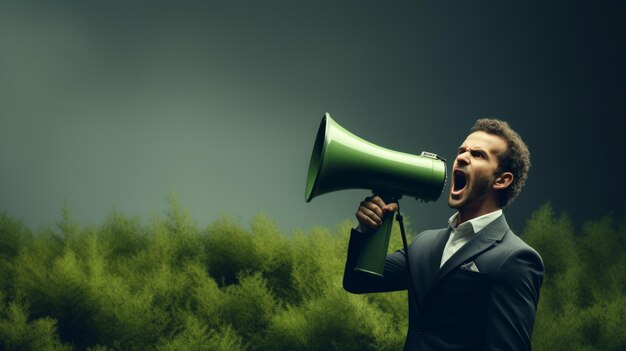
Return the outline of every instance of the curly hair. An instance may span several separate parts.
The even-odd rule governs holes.
[[[474,125],[470,130],[470,133],[481,131],[503,138],[507,144],[507,149],[498,156],[499,167],[496,172],[496,176],[506,172],[511,172],[513,175],[513,180],[510,186],[499,193],[499,203],[502,208],[508,205],[518,196],[525,183],[531,164],[530,157],[530,153],[527,146],[518,133],[511,129],[507,122],[496,119],[486,118],[481,118],[476,121]]]

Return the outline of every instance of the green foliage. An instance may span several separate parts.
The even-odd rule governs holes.
[[[216,279],[222,285],[228,285],[237,283],[237,278],[240,272],[251,272],[257,269],[256,253],[254,249],[254,239],[252,235],[231,218],[223,217],[208,228],[208,234],[204,239],[207,255],[207,264],[210,275]]]
[[[221,307],[221,314],[224,322],[231,326],[238,334],[253,343],[259,339],[268,325],[276,307],[276,302],[264,279],[259,273],[250,276],[240,277],[239,284],[229,286],[225,288],[225,292]]]
[[[0,291],[10,292],[10,290],[14,285],[15,271],[13,265],[21,247],[24,246],[32,240],[32,234],[22,223],[11,218],[4,213],[0,213]]]
[[[6,304],[4,296],[0,295],[0,349],[5,350],[71,350],[70,345],[64,345],[60,340],[56,330],[55,321],[51,318],[46,317],[30,321],[28,319],[27,307],[17,301]]]
[[[537,350],[624,350],[626,346],[626,334],[623,329],[626,322],[626,226],[615,222],[612,217],[606,217],[594,222],[588,222],[583,228],[582,232],[577,234],[567,216],[563,215],[557,217],[550,204],[546,204],[533,214],[522,237],[542,255],[546,269],[532,342]]]
[[[147,224],[114,212],[100,227],[80,227],[65,205],[60,223],[33,233],[21,223],[4,214],[0,214],[0,350],[397,350],[402,348],[407,328],[407,292],[355,295],[345,292],[341,286],[347,241],[353,221],[342,222],[332,229],[319,227],[297,231],[290,237],[280,233],[275,222],[262,215],[255,216],[247,228],[228,216],[221,218],[203,230],[198,228],[173,196],[164,218],[155,218]],[[588,223],[578,232],[565,215],[557,215],[550,205],[545,205],[532,215],[521,237],[543,255],[546,271],[533,337],[535,350],[622,350],[626,348],[626,278],[626,217],[610,216]],[[394,226],[389,251],[402,247],[398,227]],[[412,228],[405,218],[406,229]]]
[[[182,350],[191,351],[229,351],[244,350],[241,339],[238,335],[229,328],[216,331],[210,329],[200,321],[190,316],[189,319],[185,321],[184,326],[181,332],[171,339],[164,340],[155,348],[159,351],[178,351]]]
[[[260,344],[259,350],[397,350],[402,348],[404,340],[406,329],[399,329],[397,325],[393,323],[391,315],[370,304],[365,296],[348,294],[338,287],[326,290],[326,293],[299,306],[291,306],[275,315],[267,332],[264,339]],[[404,309],[406,315],[406,299]]]
[[[343,259],[344,253],[337,256],[339,242],[335,240],[329,230],[321,228],[314,228],[307,233],[297,232],[292,240],[292,244],[294,255],[294,264],[292,276],[293,283],[300,296],[299,300],[307,300],[321,296],[334,284],[339,284],[341,280],[340,272],[342,272],[344,262]]]

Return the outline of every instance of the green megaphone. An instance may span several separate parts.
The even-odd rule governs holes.
[[[425,201],[436,201],[441,194],[446,181],[446,161],[433,153],[423,152],[419,156],[383,148],[358,137],[339,125],[327,112],[323,117],[316,136],[307,175],[305,194],[306,203],[317,196],[334,191],[348,189],[368,189],[383,197],[385,202],[396,201],[405,195]],[[365,234],[364,242],[355,269],[382,277],[393,221],[393,215],[388,212],[379,228]]]

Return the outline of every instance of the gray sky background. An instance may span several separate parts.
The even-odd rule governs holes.
[[[352,190],[323,195],[305,204],[304,183],[315,134],[324,111],[354,134],[384,147],[411,153],[429,150],[451,160],[475,118],[489,116],[506,120],[527,140],[534,162],[525,190],[505,213],[514,230],[521,232],[530,213],[549,200],[558,212],[566,212],[578,223],[624,209],[623,152],[625,104],[625,11],[620,2],[525,1],[521,2],[423,1],[0,1],[0,210],[21,219],[34,229],[58,221],[65,201],[81,224],[99,224],[114,210],[146,220],[162,214],[172,191],[201,227],[226,213],[246,223],[258,212],[275,219],[284,232],[316,225],[330,226],[352,216],[367,190]],[[415,231],[444,225],[452,212],[444,201],[449,187],[437,203],[422,204],[408,198],[401,201]]]

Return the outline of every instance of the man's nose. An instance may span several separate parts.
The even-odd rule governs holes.
[[[468,152],[464,152],[462,153],[457,155],[456,160],[458,165],[466,165],[469,163]]]

